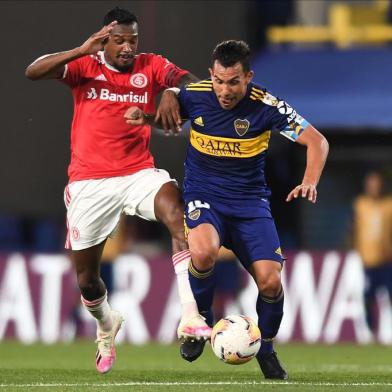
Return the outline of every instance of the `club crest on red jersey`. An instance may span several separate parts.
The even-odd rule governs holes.
[[[140,88],[144,88],[147,84],[148,81],[146,76],[142,73],[136,73],[130,77],[130,83],[133,87]]]
[[[79,228],[74,227],[73,226],[71,230],[72,238],[76,241],[78,241],[80,238],[80,233],[78,229]]]
[[[234,126],[235,130],[239,136],[243,136],[248,130],[250,125],[250,122],[246,119],[236,119],[234,122]]]

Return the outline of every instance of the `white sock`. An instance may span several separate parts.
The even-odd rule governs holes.
[[[179,294],[182,311],[182,317],[186,319],[191,316],[199,313],[197,305],[192,292],[189,280],[188,273],[188,267],[191,260],[191,255],[189,250],[185,250],[172,255],[173,265],[176,275]]]
[[[112,327],[111,309],[108,303],[107,298],[107,291],[103,296],[95,300],[89,301],[85,299],[81,295],[81,301],[83,305],[96,320],[99,328],[103,331],[110,331]]]

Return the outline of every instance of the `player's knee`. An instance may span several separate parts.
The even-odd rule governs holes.
[[[280,294],[281,288],[281,283],[280,274],[272,273],[261,277],[257,280],[257,285],[261,295],[269,297],[275,297]]]
[[[204,271],[213,268],[215,264],[218,254],[218,250],[214,247],[206,244],[199,246],[194,246],[190,249],[191,251],[192,262],[195,267],[200,270]]]

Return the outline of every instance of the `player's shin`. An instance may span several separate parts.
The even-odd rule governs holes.
[[[200,314],[205,317],[208,325],[211,326],[213,325],[213,315],[211,309],[214,294],[215,284],[215,277],[214,273],[213,268],[203,271],[197,269],[192,262],[189,265],[189,279],[194,297],[195,297]]]
[[[262,337],[261,347],[259,352],[260,354],[273,352],[273,340],[277,334],[282,320],[283,315],[284,293],[282,286],[277,296],[271,297],[264,296],[259,293],[257,300],[256,309],[258,316],[258,324]]]
[[[191,259],[190,250],[184,250],[177,253],[172,256],[173,264],[174,269],[176,274],[178,289],[182,311],[182,317],[188,318],[195,314],[198,314],[198,310],[196,302],[194,297],[192,291],[189,281],[188,272],[188,267],[190,263]]]

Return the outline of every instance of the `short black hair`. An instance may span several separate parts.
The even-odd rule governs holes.
[[[114,21],[118,21],[118,24],[122,24],[129,25],[134,23],[138,23],[137,17],[133,14],[127,10],[119,8],[120,7],[116,7],[112,9],[104,16],[103,23],[104,27]]]
[[[216,46],[213,52],[212,57],[212,66],[216,60],[222,65],[227,68],[232,66],[238,62],[241,62],[244,72],[249,72],[250,68],[250,49],[247,43],[243,41],[239,40],[228,40],[220,43]]]

